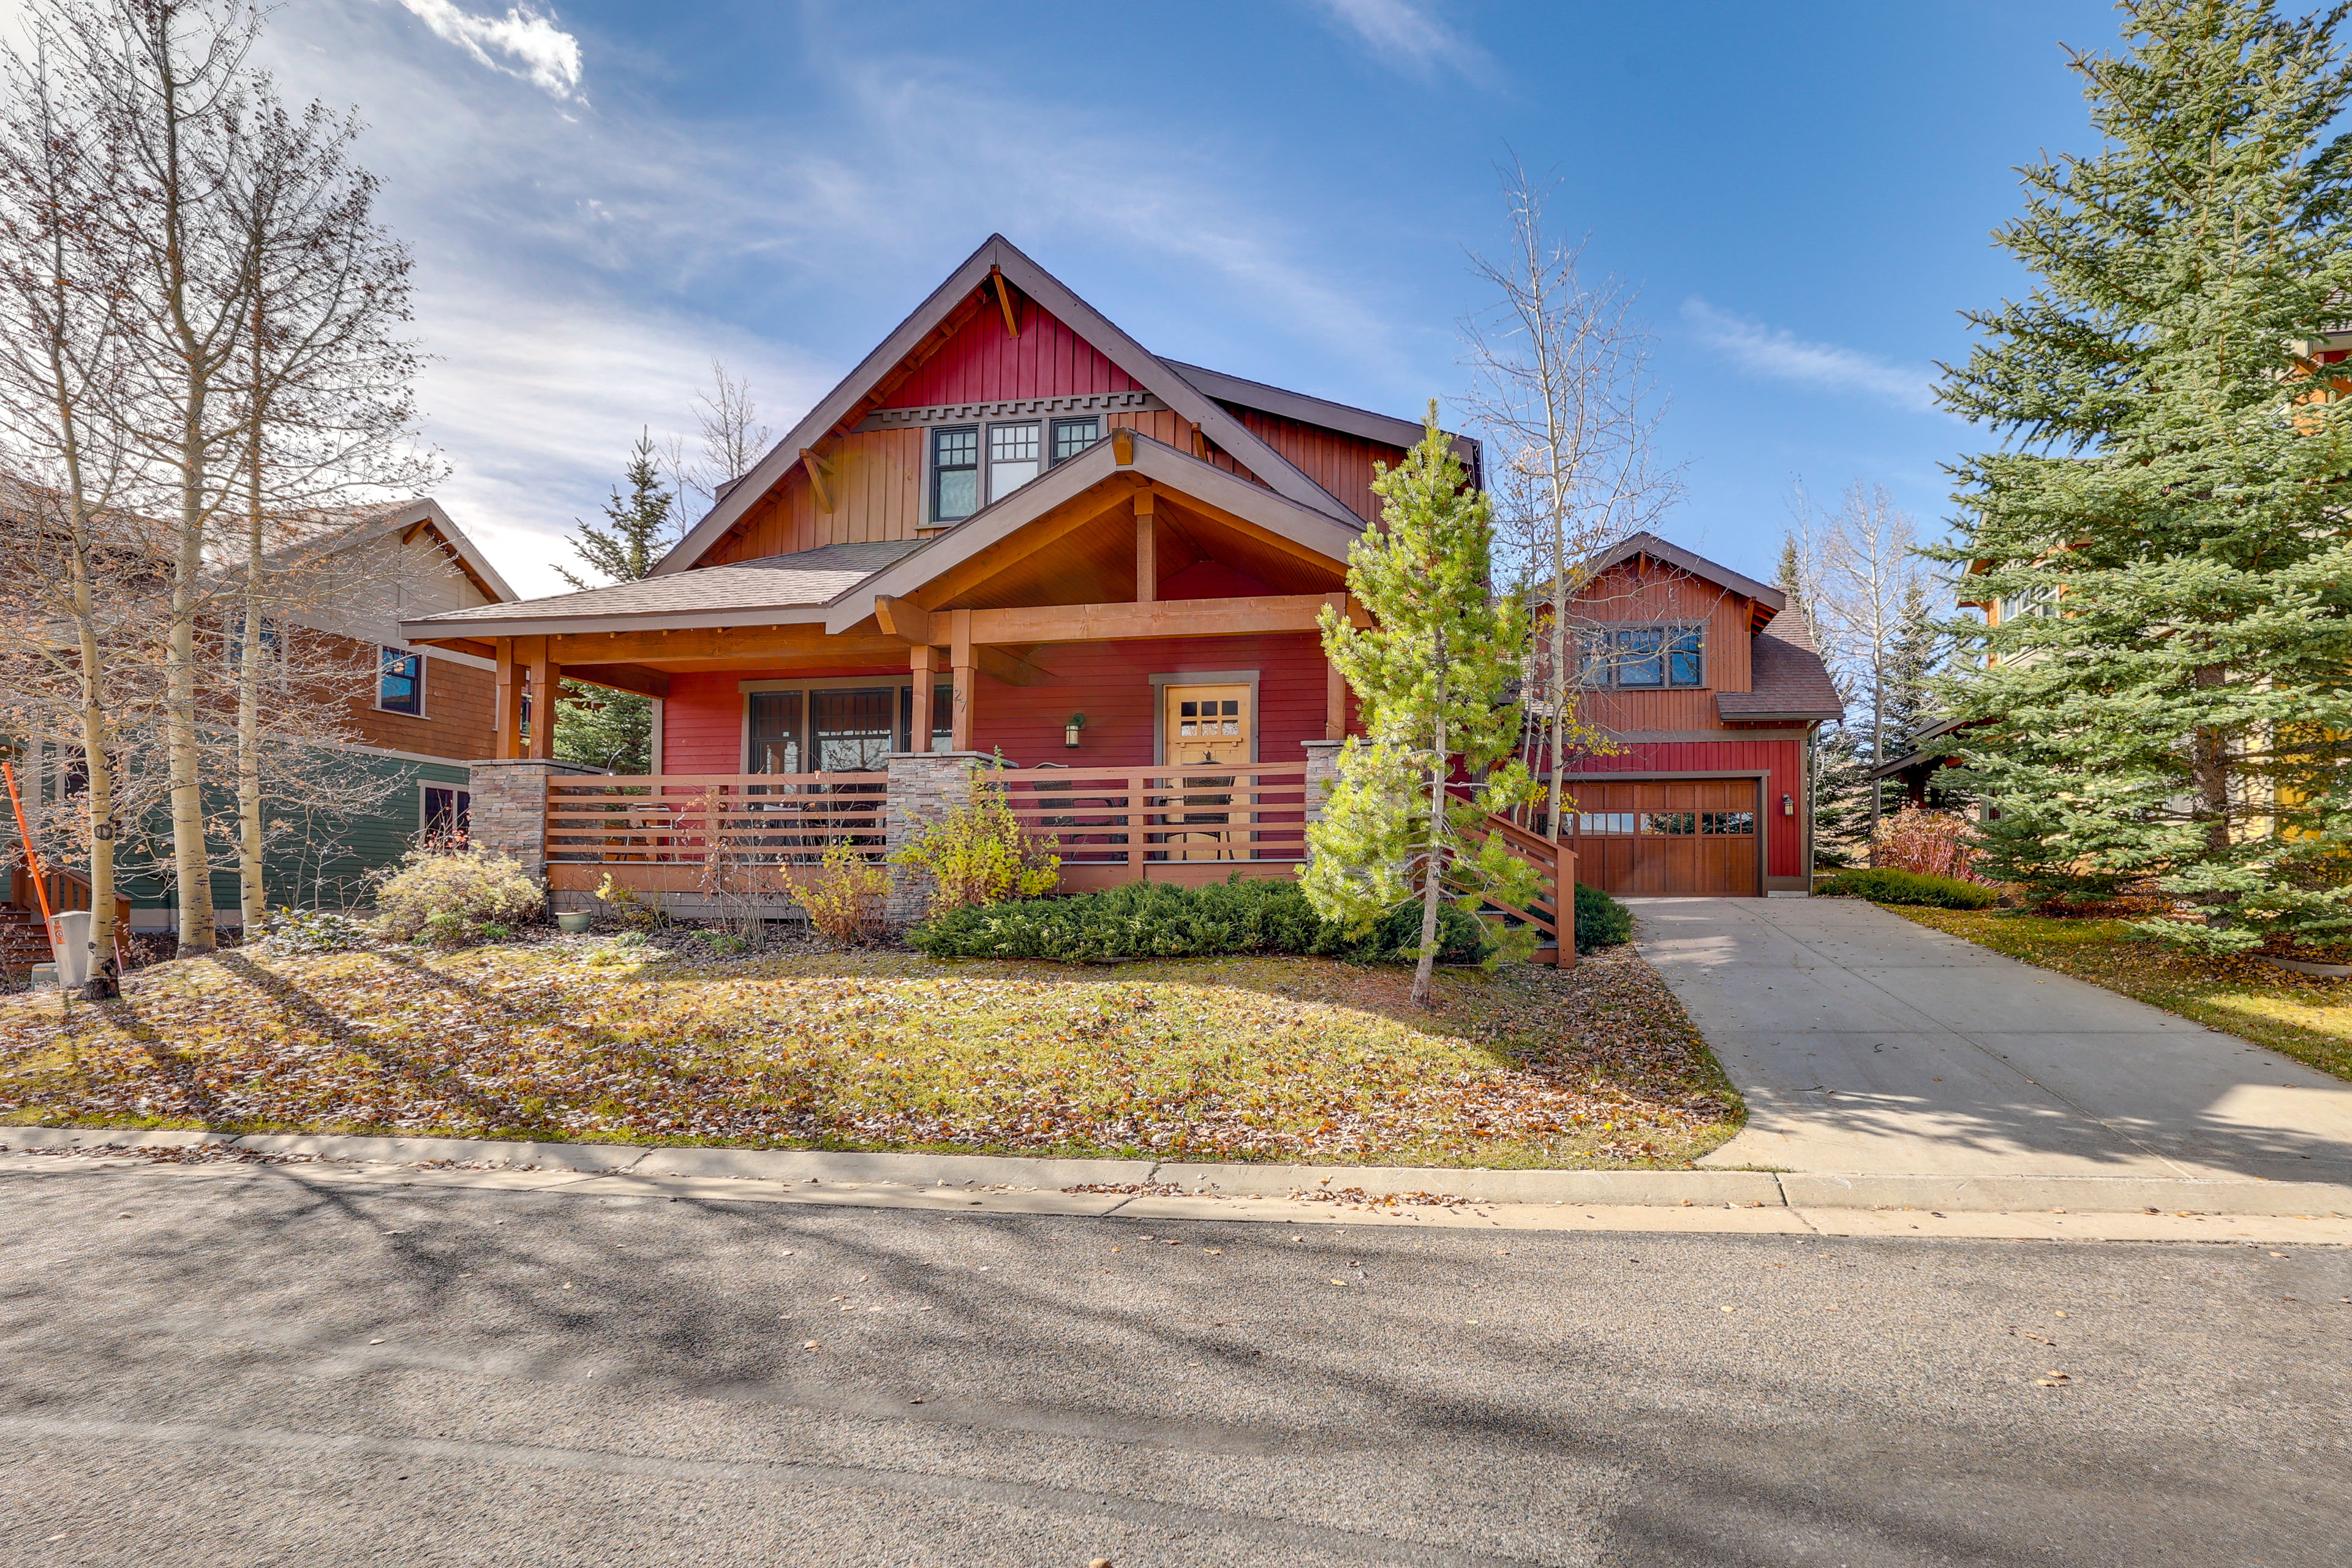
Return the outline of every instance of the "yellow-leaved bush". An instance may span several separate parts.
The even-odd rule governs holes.
[[[814,930],[838,946],[858,946],[878,939],[885,927],[889,882],[887,868],[866,858],[865,851],[844,841],[828,846],[817,868],[797,874],[788,889],[790,896],[807,914]]]
[[[509,856],[476,849],[419,848],[410,850],[377,889],[376,923],[379,933],[391,940],[455,947],[510,934],[510,927],[540,919],[544,910],[545,889]]]
[[[1055,837],[1029,834],[1023,829],[1003,787],[977,773],[971,779],[967,803],[913,828],[909,842],[891,856],[894,862],[928,872],[932,880],[930,909],[935,913],[1046,894],[1058,887],[1060,860]]]

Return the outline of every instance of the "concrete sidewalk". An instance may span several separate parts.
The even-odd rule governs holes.
[[[2226,1178],[2352,1184],[2352,1085],[2263,1048],[2103,989],[2017,962],[1853,900],[1633,900],[1639,947],[1680,999],[1748,1102],[1746,1131],[1701,1163],[1713,1166],[1762,1165],[1799,1172],[1928,1176]]]

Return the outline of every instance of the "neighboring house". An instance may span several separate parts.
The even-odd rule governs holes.
[[[1571,619],[1584,643],[1580,717],[1610,737],[1612,752],[1572,760],[1566,776],[1578,810],[1572,825],[1580,879],[1616,893],[1750,896],[1769,891],[1809,892],[1811,826],[1806,763],[1808,737],[1819,724],[1840,718],[1843,708],[1820,653],[1781,592],[1643,532],[1588,562]]]
[[[361,603],[291,618],[295,633],[323,646],[321,664],[361,671],[347,697],[349,766],[383,779],[390,787],[373,810],[359,815],[338,813],[273,835],[265,874],[271,906],[341,908],[364,905],[371,896],[368,875],[397,860],[421,837],[461,832],[467,826],[470,803],[468,763],[490,753],[494,731],[495,669],[489,659],[409,643],[399,627],[410,616],[510,601],[514,593],[438,503],[429,498],[336,523],[321,544],[298,548],[308,557],[368,550]],[[171,886],[159,876],[125,874],[120,887],[131,900],[133,930],[169,931],[177,921]],[[79,792],[80,774],[73,756],[52,752],[22,763],[28,789],[55,805]],[[233,929],[241,920],[238,881],[234,869],[215,868],[212,890],[220,923]],[[217,790],[211,808],[225,817],[234,813],[225,790]],[[299,808],[280,803],[270,809],[275,821],[298,816]],[[150,832],[169,832],[159,820]]]
[[[1353,723],[1352,697],[1322,652],[1316,617],[1328,604],[1360,619],[1345,591],[1348,549],[1375,517],[1374,464],[1398,462],[1421,426],[1155,356],[1000,236],[991,237],[711,508],[646,581],[415,618],[402,628],[413,642],[495,661],[500,677],[498,764],[476,770],[476,836],[546,871],[558,903],[581,904],[605,877],[688,907],[726,896],[714,868],[731,842],[788,866],[844,835],[875,853],[943,798],[972,761],[1001,758],[1017,811],[1060,843],[1066,888],[1295,872],[1332,752]],[[551,734],[521,731],[526,701],[543,710],[563,678],[640,692],[656,699],[654,777],[606,784],[553,760]],[[1455,439],[1475,480],[1480,449]],[[1747,686],[1746,633],[1731,660]]]

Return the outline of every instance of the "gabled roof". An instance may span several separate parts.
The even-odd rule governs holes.
[[[1721,691],[1717,694],[1717,715],[1727,722],[1826,721],[1843,719],[1843,702],[1801,613],[1784,609],[1750,637],[1751,689],[1745,692]]]
[[[623,630],[658,630],[741,624],[751,611],[763,622],[812,621],[819,617],[814,613],[918,545],[912,541],[829,544],[814,550],[582,590],[521,603],[481,605],[402,623],[404,635],[413,637],[479,637]]]
[[[1787,595],[1780,590],[1756,581],[1674,544],[1654,534],[1638,531],[1616,545],[1588,559],[1582,565],[1588,578],[1636,556],[1646,556],[1758,603],[1777,615],[1788,607]],[[1804,647],[1811,647],[1810,636],[1804,637]]]
[[[298,541],[270,553],[274,564],[333,553],[391,534],[399,534],[404,542],[419,532],[430,533],[442,546],[457,567],[489,599],[512,603],[519,597],[479,549],[451,519],[436,499],[423,499],[322,516],[310,537]]]
[[[1363,531],[1349,513],[1343,522],[1270,491],[1210,463],[1135,432],[1122,430],[1093,446],[895,561],[836,602],[826,618],[827,633],[839,635],[872,613],[875,595],[905,595],[1122,470],[1224,510],[1345,565],[1349,546]]]
[[[787,475],[803,448],[814,448],[851,416],[876,386],[922,344],[923,341],[994,272],[1068,326],[1135,382],[1201,429],[1205,437],[1288,501],[1355,527],[1358,521],[1344,505],[1254,433],[1187,377],[1147,350],[1000,235],[992,235],[741,478],[736,480],[654,570],[662,576],[688,569]]]

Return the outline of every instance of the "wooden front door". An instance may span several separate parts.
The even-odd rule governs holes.
[[[1191,770],[1251,763],[1254,754],[1252,689],[1245,685],[1168,686],[1163,689],[1165,762],[1173,772],[1167,779],[1161,838],[1170,859],[1235,859],[1247,857],[1248,813],[1233,810],[1234,775]]]
[[[1751,778],[1614,783],[1579,782],[1570,786],[1577,808],[1571,818],[1580,879],[1613,894],[1754,897],[1761,892],[1760,784]]]

